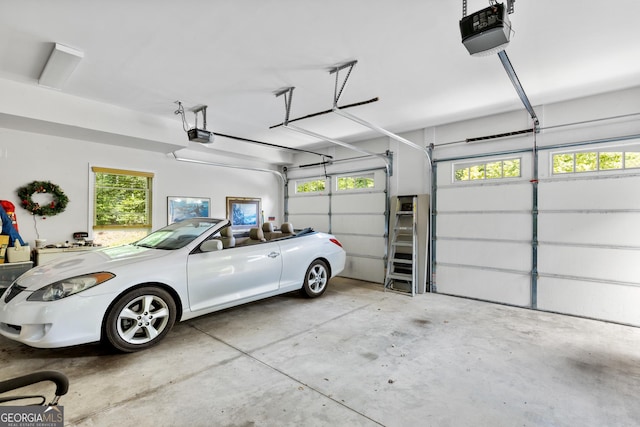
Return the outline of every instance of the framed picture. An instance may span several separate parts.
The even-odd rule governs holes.
[[[226,197],[227,209],[227,218],[230,220],[234,230],[248,230],[253,227],[261,227],[261,198]]]
[[[178,197],[174,197],[170,196],[168,199],[168,224],[181,221],[188,218],[197,217],[209,217],[210,213],[210,198]]]

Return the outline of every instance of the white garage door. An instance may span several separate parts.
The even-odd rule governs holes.
[[[383,283],[386,251],[386,220],[387,216],[386,187],[387,180],[385,170],[379,169],[361,172],[344,172],[334,175],[290,179],[288,186],[287,212],[289,221],[297,228],[312,227],[316,230],[333,233],[340,241],[347,252],[346,267],[341,276],[379,283]],[[353,188],[339,189],[339,183],[350,179],[366,180],[372,186],[365,188]],[[299,191],[301,184],[318,182],[324,180],[324,190],[303,192]]]
[[[540,157],[538,278],[537,287],[537,305],[539,309],[603,319],[640,326],[640,142],[621,145],[601,144],[542,152]]]
[[[531,171],[531,156],[525,153],[506,157],[470,159],[439,162],[434,169],[437,175],[437,185],[435,209],[437,213],[434,228],[436,243],[433,248],[436,257],[435,273],[435,292],[463,296],[527,307],[531,305],[531,234],[532,230],[531,211],[532,192],[529,180],[524,178]],[[510,171],[509,167],[517,167],[517,173]]]
[[[444,161],[437,162],[436,220],[435,227],[435,292],[451,294],[640,326],[640,198],[640,141],[622,144],[594,144],[541,150],[538,159],[539,180],[536,193],[530,181],[532,156],[528,153],[516,155]],[[520,177],[498,176],[497,167],[500,162],[509,162],[518,157],[521,163]],[[538,242],[536,251],[532,242]]]

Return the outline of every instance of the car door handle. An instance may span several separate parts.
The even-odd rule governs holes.
[[[272,252],[268,254],[268,257],[273,258],[275,258],[281,254],[277,252]]]

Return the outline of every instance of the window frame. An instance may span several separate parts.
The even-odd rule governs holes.
[[[487,159],[481,162],[479,161],[452,163],[451,172],[451,181],[455,184],[462,184],[488,182],[492,182],[522,178],[523,161],[522,157],[511,157],[507,158]],[[505,176],[505,163],[509,162],[517,162],[518,164],[517,168],[518,174]],[[500,163],[500,174],[488,177],[487,172],[490,168],[487,166],[492,165]],[[472,168],[482,172],[482,178],[472,178]],[[457,179],[458,171],[466,171],[467,179]]]
[[[91,214],[91,222],[93,230],[118,230],[141,229],[147,229],[150,231],[153,227],[153,179],[155,174],[151,172],[138,171],[114,168],[92,166],[91,169],[93,181],[92,183],[93,199],[93,208]],[[144,224],[122,225],[98,225],[96,220],[97,218],[97,196],[98,192],[97,183],[97,173],[103,173],[108,174],[141,177],[147,178],[147,187],[144,189],[147,193],[146,221]]]
[[[640,160],[640,150],[625,150],[624,147],[603,147],[599,149],[568,151],[559,151],[551,152],[549,157],[551,176],[557,177],[569,175],[595,174],[604,173],[613,173],[636,169],[640,169],[640,161],[636,159],[636,165],[627,166],[627,162],[630,162],[628,155],[632,154],[637,156]],[[602,154],[607,155],[620,155],[620,167],[609,167],[603,168],[601,158]],[[565,166],[564,170],[556,171],[555,160],[557,156],[564,156],[571,157],[571,171]],[[576,157],[580,156],[586,158],[595,156],[595,167],[590,169],[585,168],[581,171]]]
[[[353,192],[370,191],[375,190],[376,186],[375,172],[366,172],[368,173],[349,174],[345,174],[336,176],[335,183],[335,192]],[[361,179],[366,179],[371,180],[373,185],[369,187],[361,188],[340,188],[340,181],[345,178],[350,179],[356,180]]]
[[[305,178],[294,181],[295,185],[295,195],[308,195],[321,194],[327,191],[327,178],[320,178],[314,179]],[[324,185],[324,189],[320,190],[312,191],[298,191],[299,187],[308,183],[313,183],[315,182],[322,182]]]

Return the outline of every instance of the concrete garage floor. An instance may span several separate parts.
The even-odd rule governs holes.
[[[70,393],[61,399],[67,426],[533,426],[636,426],[640,424],[640,329],[434,294],[411,297],[383,291],[379,285],[340,278],[333,280],[327,293],[320,299],[308,300],[291,294],[221,312],[176,325],[166,340],[155,348],[134,354],[114,354],[97,345],[51,350],[32,349],[0,337],[0,379],[44,369],[60,370],[70,377]],[[40,386],[48,397],[52,397],[52,386]]]

